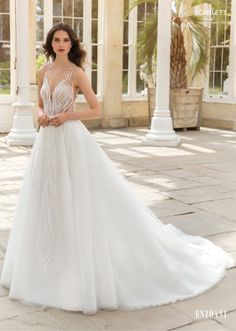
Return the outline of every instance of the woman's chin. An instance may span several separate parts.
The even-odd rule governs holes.
[[[65,52],[56,52],[56,55],[61,57],[69,55],[68,54],[68,53],[64,51]]]

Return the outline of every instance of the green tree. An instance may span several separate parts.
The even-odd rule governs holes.
[[[171,29],[170,68],[170,88],[187,88],[187,72],[191,80],[200,72],[205,70],[208,61],[209,41],[210,43],[209,29],[206,24],[204,15],[186,14],[183,10],[183,0],[172,0],[172,7]],[[140,65],[146,62],[147,75],[151,75],[156,61],[157,47],[157,22],[158,18],[157,13],[148,16],[145,26],[138,38],[137,45],[137,60]],[[192,9],[196,8],[197,5],[207,3],[211,5],[214,10],[219,10],[223,8],[224,4],[224,0],[214,0],[210,1],[196,0],[191,3]],[[126,15],[136,6],[150,3],[158,5],[158,0],[133,0],[133,1],[125,14]],[[186,56],[186,50],[184,38],[184,33],[188,34],[191,41],[192,47],[189,63],[187,63]],[[217,15],[214,19],[219,19]]]

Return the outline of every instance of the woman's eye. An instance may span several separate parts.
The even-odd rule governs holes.
[[[57,38],[53,39],[54,42],[59,42],[61,41]],[[63,42],[70,42],[70,39],[64,39]]]

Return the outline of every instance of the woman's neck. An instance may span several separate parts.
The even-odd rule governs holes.
[[[57,56],[53,62],[53,66],[58,67],[67,67],[71,66],[72,62],[70,61],[68,57],[63,57],[59,58]]]

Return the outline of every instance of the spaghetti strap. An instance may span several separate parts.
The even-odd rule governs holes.
[[[73,72],[75,68],[73,67],[71,71],[70,71],[68,75],[66,75],[65,80],[65,82],[70,82],[71,81],[71,77]]]
[[[45,66],[45,75],[48,76],[48,71],[49,63],[46,63]]]
[[[50,64],[47,63],[45,64],[44,65],[44,72],[43,81],[44,79],[44,78],[48,76],[47,72],[48,66]]]

